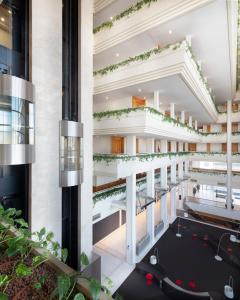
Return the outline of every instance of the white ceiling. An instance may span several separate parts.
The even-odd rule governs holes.
[[[127,57],[136,55],[149,49],[154,47],[158,44],[163,45],[182,40],[188,35],[192,36],[192,47],[196,58],[202,62],[202,66],[203,74],[207,77],[209,86],[213,89],[217,103],[222,103],[231,98],[231,84],[230,67],[229,44],[226,0],[215,0],[215,1],[199,9],[193,11],[175,19],[135,37],[134,38],[94,56],[94,70],[98,69],[110,64],[126,59]],[[117,0],[116,3],[124,3],[125,8],[127,2],[131,3],[135,1]],[[109,14],[106,9],[101,12],[101,16],[105,14]],[[158,88],[151,83],[152,92]],[[173,86],[169,85],[169,93],[171,94]],[[178,96],[180,96],[181,90],[178,90]],[[168,34],[171,28],[172,34]],[[116,57],[116,53],[119,53],[119,57]],[[115,96],[120,96],[120,94]]]
[[[153,100],[153,90],[159,90],[160,94],[160,98],[161,106],[164,110],[169,110],[171,102],[175,103],[175,110],[178,112],[185,110],[186,116],[191,115],[195,119],[199,120],[199,124],[203,123],[207,123],[211,122],[210,116],[206,113],[205,108],[201,105],[199,101],[186,85],[182,79],[179,75],[175,75],[152,81],[150,81],[140,85],[136,85],[106,93],[100,94],[94,96],[94,101],[100,102],[111,101],[115,101],[123,99],[126,99],[126,97],[137,96],[142,98],[146,97],[147,100]],[[139,94],[138,88],[142,90]],[[105,98],[108,97],[108,100]]]

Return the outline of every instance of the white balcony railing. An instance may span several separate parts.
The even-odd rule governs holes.
[[[209,89],[198,65],[194,58],[188,42],[185,40],[183,41],[166,47],[162,49],[154,48],[148,52],[130,59],[128,61],[109,66],[103,69],[94,72],[94,94],[96,95],[110,92],[131,86],[137,85],[146,82],[157,80],[171,76],[175,76],[182,83],[184,83],[189,90],[194,96],[192,105],[196,104],[197,105],[201,104],[204,109],[203,111],[210,117],[213,122],[216,122],[218,114]]]
[[[129,108],[111,111],[94,113],[94,135],[126,135],[130,134],[141,135],[153,135],[159,138],[164,138],[195,143],[226,143],[227,139],[227,133],[202,133],[199,131],[170,117],[167,117],[157,110],[151,107],[138,107],[136,108]],[[240,143],[240,133],[233,133],[232,138],[232,143]]]
[[[179,152],[173,153],[171,152],[169,153],[140,154],[134,156],[128,155],[96,154],[94,156],[94,175],[99,176],[105,176],[115,178],[120,178],[124,177],[129,176],[134,173],[136,174],[159,168],[166,166],[172,165],[174,163],[178,163],[181,161],[207,161],[226,162],[226,153],[218,153],[196,152]],[[240,162],[240,153],[236,153],[232,155],[232,162]]]

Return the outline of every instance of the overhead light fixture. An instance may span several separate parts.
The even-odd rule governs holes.
[[[110,16],[110,20],[113,20],[113,18],[114,17]]]
[[[0,20],[3,22],[5,22],[5,18],[3,17],[1,17]]]
[[[171,36],[172,32],[172,31],[171,28],[168,32]]]
[[[116,53],[116,57],[119,57],[121,55],[118,53]]]
[[[138,92],[142,92],[142,89],[140,88],[139,87]]]
[[[9,12],[7,13],[12,14],[12,11],[10,10],[7,11]]]

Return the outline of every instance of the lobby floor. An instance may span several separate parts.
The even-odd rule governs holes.
[[[223,295],[223,286],[228,283],[230,275],[234,277],[234,283],[235,299],[240,299],[240,284],[238,279],[240,278],[240,268],[233,263],[233,256],[235,261],[240,262],[240,244],[230,242],[229,237],[224,237],[222,245],[227,254],[226,258],[221,262],[215,260],[214,256],[216,252],[218,240],[222,233],[227,232],[214,226],[210,226],[197,222],[181,219],[180,224],[182,238],[177,238],[175,235],[178,223],[177,221],[171,226],[144,258],[143,261],[149,264],[149,258],[153,253],[156,246],[159,252],[159,261],[161,273],[163,269],[165,274],[171,280],[185,289],[200,292],[204,291],[213,292],[217,292],[220,296]],[[139,274],[135,269],[117,291],[125,300],[168,299],[162,292],[158,286],[153,285],[149,286],[143,274]],[[205,236],[209,237],[207,241],[203,240]],[[219,253],[224,257],[222,252]]]

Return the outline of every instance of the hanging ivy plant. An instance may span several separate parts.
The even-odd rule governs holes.
[[[97,120],[98,121],[100,121],[105,118],[116,118],[119,120],[123,117],[127,117],[130,113],[135,112],[140,112],[144,111],[161,117],[162,121],[166,122],[171,123],[177,126],[188,129],[191,133],[192,132],[199,134],[203,136],[216,135],[220,135],[224,133],[220,132],[212,132],[208,133],[199,131],[192,127],[191,127],[187,124],[181,122],[171,117],[165,115],[159,111],[154,108],[150,107],[138,107],[134,108],[128,108],[116,110],[99,112],[93,114],[93,118]],[[236,135],[240,134],[239,132],[236,132],[232,135]]]
[[[160,53],[169,48],[170,48],[173,50],[175,50],[179,48],[185,40],[184,41],[173,44],[169,44],[164,47],[161,48],[157,47],[138,55],[131,57],[127,58],[127,59],[116,64],[112,64],[104,68],[93,72],[93,76],[97,76],[98,75],[102,76],[112,72],[116,70],[121,67],[126,66],[134,62],[140,61],[144,61],[148,59],[154,55],[156,55]]]
[[[142,0],[131,6],[119,14],[115,16],[109,21],[104,22],[100,25],[93,29],[93,32],[94,34],[101,31],[105,29],[109,29],[109,28],[113,27],[114,23],[119,20],[123,18],[127,17],[136,12],[140,10],[144,7],[148,5],[148,8],[151,4],[151,3],[159,1],[160,0]]]
[[[192,170],[189,172],[194,173],[196,173],[210,175],[222,175],[226,176],[227,174],[228,173],[220,170],[219,171],[217,170],[212,171],[198,170]],[[235,176],[240,176],[240,174],[239,174],[232,172],[232,175]]]

